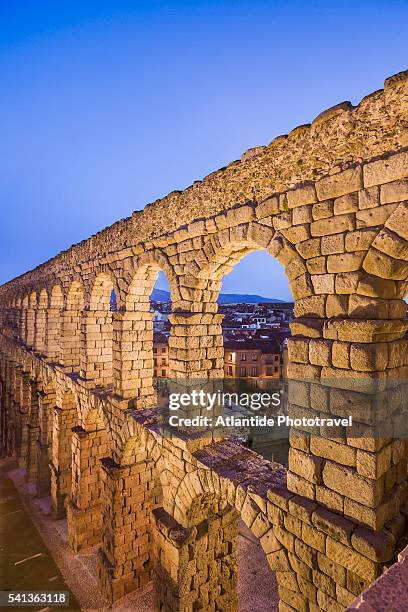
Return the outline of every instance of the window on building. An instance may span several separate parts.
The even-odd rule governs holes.
[[[162,365],[166,365],[166,358],[162,358]]]
[[[154,369],[154,377],[157,377],[157,371],[158,370]]]
[[[277,366],[274,367],[274,372],[277,373],[278,373],[279,369],[279,367]]]
[[[157,366],[157,360],[158,359],[154,358],[154,366]]]
[[[252,353],[252,361],[257,361],[258,359],[258,354],[256,353]]]
[[[153,353],[157,353],[157,347],[154,346],[153,349]]]
[[[268,376],[272,376],[273,374],[273,370],[274,372],[273,368],[269,367],[266,370],[266,375]]]
[[[162,354],[165,354],[166,352],[166,347],[162,347],[162,351],[161,349]]]
[[[258,376],[258,367],[252,367],[252,376]]]
[[[228,374],[232,376],[233,372],[232,366],[228,366]]]
[[[245,367],[241,367],[240,370],[240,376],[244,376],[245,378],[246,374],[246,369]]]
[[[166,375],[166,371],[167,370],[163,369],[160,371],[162,372],[162,376],[165,377]]]
[[[241,361],[245,361],[247,360],[247,356],[246,353],[242,353],[241,356]]]
[[[279,361],[279,355],[275,355],[274,357],[275,361]]]

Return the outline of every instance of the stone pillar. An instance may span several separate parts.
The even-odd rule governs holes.
[[[67,508],[68,524],[68,537],[69,543],[74,552],[78,553],[101,543],[102,529],[102,520],[100,462],[101,458],[105,457],[108,451],[108,443],[106,430],[99,430],[88,432],[80,427],[74,427],[72,437],[72,479],[70,500]]]
[[[12,309],[13,332],[13,337],[15,341],[18,341],[19,337],[19,327],[20,315],[19,308],[16,307]]]
[[[289,458],[288,490],[317,501],[331,509],[378,531],[389,521],[397,517],[407,498],[407,447],[403,429],[407,430],[404,403],[406,388],[403,380],[408,362],[407,340],[401,339],[407,325],[399,320],[356,320],[339,318],[322,322],[320,338],[307,337],[308,330],[312,333],[312,327],[307,327],[304,322],[295,322],[295,332],[302,325],[303,337],[294,337],[289,342],[289,378],[299,379],[289,382],[290,417],[311,416],[346,418],[352,416],[352,427],[303,427],[303,432],[292,430]]]
[[[45,444],[38,440],[37,441],[37,468],[36,485],[37,497],[45,497],[51,494],[51,474],[49,464],[50,460],[49,451],[49,444]]]
[[[224,354],[221,322],[223,318],[222,314],[204,313],[178,312],[168,316],[171,323],[171,331],[169,339],[169,363],[170,379],[168,383],[166,392],[171,393],[193,394],[198,391],[210,394],[222,391],[224,376]],[[205,406],[193,404],[184,405],[178,415],[188,418],[200,416],[215,418],[222,410],[222,406],[216,404],[209,413]],[[204,425],[195,428],[196,437],[201,429],[201,438],[211,438],[214,434],[213,429]],[[176,435],[184,435],[190,433],[182,426],[177,426]],[[222,432],[220,427],[215,435],[222,437]],[[164,425],[168,426],[165,418]]]
[[[33,347],[35,351],[42,355],[46,354],[46,324],[47,310],[41,307],[37,307],[35,314],[35,328],[34,343]]]
[[[61,349],[62,357],[62,361],[64,368],[67,372],[79,372],[80,368],[81,327],[82,311],[73,309],[75,310],[64,310],[61,312],[62,320]]]
[[[155,562],[153,582],[155,593],[155,609],[165,612],[177,612],[199,610],[224,610],[233,611],[238,609],[237,590],[237,559],[236,555],[238,531],[237,515],[235,511],[230,509],[210,517],[195,527],[184,528],[162,508],[154,509],[153,551]]]
[[[7,403],[5,407],[6,411],[5,420],[6,418],[6,436],[5,443],[8,455],[16,455],[20,444],[19,414],[20,384],[21,368],[17,362],[11,362],[8,387],[9,391],[6,395],[7,399]]]
[[[22,307],[21,307],[19,315],[19,325],[18,332],[19,340],[23,343],[25,343],[26,339],[27,330],[26,329],[27,313],[26,308]]]
[[[38,394],[39,410],[39,437],[37,443],[37,495],[41,497],[49,495],[51,488],[51,475],[49,466],[51,458],[52,417],[53,413],[53,407],[55,404],[55,394],[41,392]]]
[[[12,339],[16,339],[18,335],[19,325],[19,313],[16,307],[4,308],[0,310],[0,326],[3,334]]]
[[[83,319],[81,327],[81,347],[80,370],[81,377],[94,382],[95,386],[108,386],[112,384],[113,379],[112,356],[112,340],[113,336],[112,323],[112,311],[95,311],[91,310],[83,312]]]
[[[12,453],[11,434],[11,430],[13,407],[12,378],[14,368],[17,364],[13,360],[5,359],[4,382],[4,386],[2,390],[2,402],[0,438],[2,456],[10,456]]]
[[[105,596],[112,602],[130,592],[148,583],[151,578],[152,563],[150,547],[150,528],[151,512],[156,502],[152,473],[153,463],[144,461],[122,467],[110,459],[103,459],[101,472],[103,485],[103,528],[102,545],[99,556],[98,567],[98,576],[100,585]]]
[[[5,431],[6,433],[6,369],[5,360],[2,359],[2,372],[0,384],[0,458],[6,457]],[[4,365],[4,371],[3,368],[3,363]]]
[[[34,348],[35,336],[35,324],[36,312],[35,308],[26,308],[26,332],[25,343],[28,348]]]
[[[46,313],[45,342],[45,352],[48,360],[53,363],[61,363],[62,359],[62,309],[53,307],[48,309]]]
[[[149,312],[137,311],[139,312],[113,312],[113,374],[114,394],[121,399],[132,399],[132,405],[143,408],[155,404],[155,392],[153,386],[153,313]]]
[[[18,454],[18,463],[21,468],[27,468],[28,446],[28,433],[29,411],[29,405],[31,401],[30,386],[29,380],[30,376],[28,372],[21,371],[21,383],[19,403],[20,423],[21,432],[20,437],[20,444]]]
[[[202,314],[198,313],[182,312],[169,315],[169,320],[171,324],[171,332],[169,340],[169,356],[170,378],[191,379],[224,379],[224,354],[221,322],[224,315],[209,313]]]
[[[37,443],[39,438],[38,399],[38,395],[37,384],[35,380],[29,380],[29,410],[27,430],[28,430],[28,438],[27,459],[26,478],[30,481],[36,481],[37,477],[38,461]]]
[[[65,516],[67,497],[70,493],[71,489],[71,481],[72,429],[76,426],[77,416],[77,412],[75,406],[62,409],[56,406],[53,410],[52,453],[52,460],[50,464],[51,476],[51,492],[53,516],[57,519]]]
[[[3,439],[5,428],[5,386],[2,378],[0,381],[0,458],[5,457],[5,452],[4,437]]]

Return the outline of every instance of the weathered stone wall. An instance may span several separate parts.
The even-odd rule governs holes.
[[[236,609],[236,520],[239,515],[259,540],[278,579],[281,610],[342,610],[381,573],[384,564],[390,561],[407,524],[407,444],[398,433],[399,418],[388,419],[391,387],[393,417],[400,414],[404,398],[400,389],[408,370],[406,303],[408,287],[408,75],[404,72],[386,81],[384,90],[368,96],[355,108],[345,103],[320,115],[310,126],[303,126],[265,147],[247,152],[241,159],[180,193],[174,193],[0,288],[2,422],[7,428],[1,437],[9,453],[14,452],[41,494],[51,493],[55,517],[67,515],[69,542],[75,553],[99,545],[98,573],[102,589],[112,601],[154,578],[158,610]],[[335,438],[323,427],[292,429],[288,472],[230,441],[167,439],[158,430],[153,383],[152,325],[148,299],[160,269],[166,274],[171,289],[172,305],[169,359],[170,375],[181,380],[223,378],[222,316],[216,312],[222,277],[247,253],[264,248],[284,266],[296,306],[289,349],[290,415],[353,414],[355,431]],[[109,306],[111,290],[116,292],[118,311],[111,313]],[[374,425],[382,427],[383,436],[375,435]]]

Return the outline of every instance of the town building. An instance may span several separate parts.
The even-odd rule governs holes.
[[[154,373],[154,378],[169,378],[169,359],[168,338],[164,333],[155,332],[153,336],[153,351]]]
[[[274,378],[279,379],[281,376],[281,352],[280,347],[276,340],[272,339],[251,339],[241,340],[224,340],[224,371],[226,377],[237,378]]]

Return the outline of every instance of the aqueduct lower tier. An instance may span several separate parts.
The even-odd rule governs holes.
[[[277,573],[281,611],[344,610],[394,559],[407,524],[407,456],[404,384],[408,370],[406,303],[408,268],[408,75],[403,73],[386,80],[384,89],[369,95],[356,108],[345,102],[322,114],[309,126],[301,126],[267,146],[246,152],[240,160],[214,173],[183,192],[175,192],[1,287],[1,406],[2,440],[6,454],[16,454],[29,479],[36,482],[38,496],[51,494],[54,517],[67,516],[70,547],[77,553],[99,545],[98,577],[104,593],[112,601],[154,579],[157,610],[236,610],[236,552],[237,520],[240,516],[260,542],[272,569]],[[290,408],[293,414],[353,414],[356,430],[333,439],[322,426],[291,431],[288,471],[230,440],[164,437],[158,427],[153,384],[152,326],[149,297],[159,270],[164,271],[171,286],[172,308],[169,345],[171,376],[184,382],[199,378],[205,383],[223,375],[223,341],[217,300],[222,278],[246,253],[264,248],[284,265],[295,302],[295,314],[289,346]],[[117,312],[108,308],[112,288],[117,295]]]

